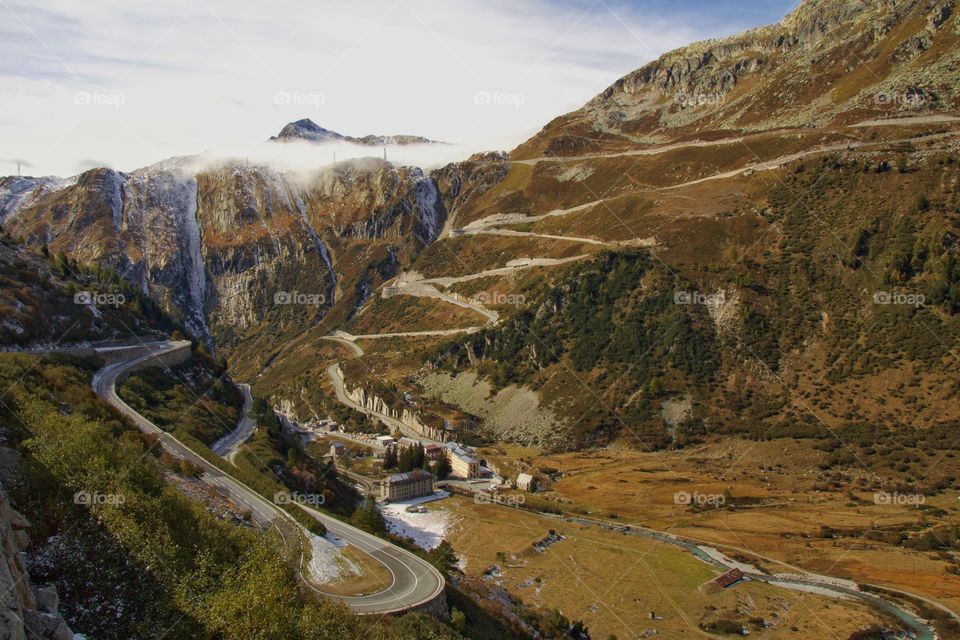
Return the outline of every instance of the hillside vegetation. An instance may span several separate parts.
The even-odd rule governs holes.
[[[757,437],[785,435],[831,438],[837,432],[868,429],[879,439],[889,432],[949,433],[958,419],[955,345],[960,334],[960,189],[956,148],[923,151],[908,145],[873,152],[832,155],[792,163],[745,203],[712,219],[726,243],[706,246],[694,230],[707,222],[701,218],[678,219],[668,238],[670,250],[610,252],[566,268],[559,284],[523,290],[530,304],[498,325],[440,346],[430,356],[437,364],[457,371],[475,367],[498,388],[517,383],[531,386],[565,417],[576,447],[622,435],[650,447],[681,445],[709,433],[744,433]],[[747,224],[755,230],[742,239],[724,230]],[[689,405],[678,422],[670,412],[674,404]],[[591,223],[602,227],[605,212],[599,212]]]
[[[29,356],[0,355],[0,382],[12,391],[4,400],[0,418],[9,440],[23,455],[12,492],[17,505],[33,523],[31,533],[37,580],[54,581],[63,597],[61,606],[72,628],[99,638],[215,637],[243,639],[256,638],[455,638],[458,634],[423,616],[413,615],[394,620],[356,618],[344,606],[303,596],[295,577],[293,563],[275,532],[259,533],[218,520],[197,503],[190,501],[164,482],[156,443],[121,423],[89,390],[89,377],[97,365],[91,361],[46,358],[38,369]],[[80,491],[104,497],[103,501],[77,505],[73,497]]]

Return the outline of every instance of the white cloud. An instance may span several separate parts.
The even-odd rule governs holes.
[[[40,173],[69,175],[84,168],[91,156],[122,170],[147,165],[166,157],[227,148],[240,155],[247,146],[253,149],[291,120],[308,117],[320,125],[350,135],[406,133],[458,143],[461,150],[512,148],[554,117],[578,107],[623,74],[671,48],[705,36],[723,34],[695,32],[686,24],[604,3],[488,0],[405,0],[278,2],[96,0],[70,4],[52,0],[32,0],[30,6],[4,3],[0,25],[0,133],[6,157],[24,158]],[[16,170],[0,166],[0,174]]]

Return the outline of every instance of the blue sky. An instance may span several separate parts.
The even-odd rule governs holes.
[[[684,19],[696,21],[704,28],[710,28],[711,24],[727,24],[738,29],[775,22],[790,11],[798,4],[797,0],[760,0],[753,2],[741,0],[631,0],[622,4],[629,6],[640,12],[649,11],[653,13],[670,12],[683,15]]]
[[[129,170],[170,157],[211,149],[244,156],[289,121],[306,117],[346,134],[409,133],[457,143],[451,154],[515,146],[556,116],[576,108],[624,74],[677,46],[776,21],[795,5],[787,1],[689,0],[332,0],[255,2],[239,0],[86,0],[78,4],[53,0],[6,0],[0,4],[0,139],[4,139],[0,175],[15,171],[14,159],[21,159],[30,173],[70,175],[98,164]]]

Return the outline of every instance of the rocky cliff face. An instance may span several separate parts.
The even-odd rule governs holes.
[[[28,561],[26,551],[29,544],[29,537],[27,533],[30,523],[11,506],[4,491],[0,486],[0,637],[4,640],[25,640],[29,638],[38,638],[46,640],[70,640],[75,637],[64,620],[58,613],[59,599],[56,588],[51,585],[38,587],[32,584],[28,571]]]
[[[372,263],[379,263],[386,252],[398,265],[438,237],[447,216],[437,183],[417,168],[397,167],[379,160],[360,160],[337,164],[306,179],[291,177],[267,168],[235,164],[189,171],[185,161],[172,161],[129,173],[97,168],[70,180],[11,177],[0,180],[0,222],[14,236],[85,263],[114,270],[163,305],[194,334],[220,345],[232,346],[266,325],[272,332],[292,335],[316,324],[337,302],[352,306]]]
[[[960,27],[953,0],[892,0],[869,2],[862,0],[808,0],[778,23],[726,38],[699,42],[670,52],[618,80],[576,112],[559,117],[512,154],[518,158],[542,155],[572,155],[645,142],[663,142],[709,130],[759,130],[790,126],[821,125],[904,112],[921,113],[942,111],[957,107],[960,94],[956,81],[960,55]]]
[[[509,170],[509,163],[507,154],[503,152],[476,153],[463,162],[451,163],[432,172],[431,176],[438,186],[440,200],[451,221],[455,218],[461,205],[465,203],[477,200],[491,188],[505,178]]]
[[[451,433],[445,429],[445,423],[433,416],[435,425],[428,424],[418,410],[413,406],[408,406],[404,398],[399,398],[392,404],[386,401],[374,391],[361,386],[357,386],[345,390],[350,399],[367,410],[397,420],[417,433],[422,437],[443,442],[450,439]],[[342,381],[345,376],[338,366],[336,374]]]

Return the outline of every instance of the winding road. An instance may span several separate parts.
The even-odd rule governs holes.
[[[872,141],[849,141],[816,147],[770,159],[756,162],[731,170],[675,184],[623,193],[594,200],[564,209],[556,209],[543,214],[531,215],[516,213],[496,213],[470,222],[462,227],[445,230],[444,236],[459,237],[470,235],[493,235],[511,237],[528,237],[581,243],[604,247],[632,245],[653,246],[657,243],[655,238],[637,239],[625,241],[608,241],[592,238],[547,234],[503,228],[505,226],[534,223],[552,217],[560,217],[579,212],[631,195],[646,193],[663,193],[713,181],[731,178],[750,173],[776,170],[790,163],[807,157],[874,146],[878,146],[925,142],[957,136],[957,130],[906,138]],[[512,161],[517,164],[536,164],[540,162],[568,162],[603,159],[627,156],[646,156],[689,147],[705,147],[726,145],[743,142],[743,137],[712,141],[698,141],[679,143],[652,148],[586,156],[560,157],[544,157],[525,160]],[[907,118],[861,122],[849,127],[886,126],[906,126],[918,124],[952,123],[960,119],[946,116],[922,118]]]
[[[330,533],[367,554],[384,565],[392,577],[390,585],[377,593],[360,596],[341,596],[328,594],[305,579],[304,584],[314,591],[329,598],[343,601],[357,614],[381,614],[396,613],[427,606],[443,597],[445,578],[432,565],[408,551],[349,525],[319,511],[300,505],[311,516],[323,524]],[[117,380],[125,373],[160,357],[190,347],[190,341],[160,341],[130,347],[132,357],[119,359],[105,366],[95,374],[92,383],[93,390],[105,401],[128,417],[140,431],[157,436],[165,449],[179,458],[189,460],[203,469],[205,482],[226,491],[234,502],[251,513],[253,520],[259,525],[268,526],[278,519],[287,520],[302,529],[283,509],[258,494],[243,483],[206,460],[173,436],[163,431],[128,405],[116,393]]]
[[[931,640],[937,637],[930,625],[907,610],[886,598],[843,586],[842,581],[826,576],[816,576],[804,570],[772,559],[767,559],[798,570],[799,575],[793,576],[751,573],[749,577],[787,589],[814,590],[831,593],[838,597],[854,598],[896,617],[921,640]],[[507,213],[495,214],[472,222],[461,228],[445,229],[443,236],[494,235],[513,237],[526,237],[582,243],[604,247],[632,244],[654,245],[654,238],[610,242],[592,238],[564,236],[507,229],[501,226],[524,224],[585,211],[627,194],[619,194],[609,198],[602,198],[564,209],[556,209],[540,215]],[[716,180],[726,179],[750,172],[775,170],[791,162],[807,157],[868,146],[927,141],[957,135],[954,131],[898,140],[869,142],[854,141],[821,146],[763,161],[758,161],[737,169],[648,190],[661,193]],[[395,288],[394,294],[432,297],[485,314],[483,309],[438,291],[434,285],[445,287],[455,283],[492,275],[501,275],[513,269],[510,265],[467,276],[423,278],[416,274],[407,274],[388,284]],[[701,542],[633,525],[622,528],[633,535],[645,535],[682,548],[722,570],[737,566],[735,562],[705,552]],[[557,158],[537,158],[515,162],[519,164],[535,164],[539,162],[565,162],[589,160],[605,157],[651,155],[686,147],[706,147],[742,143],[742,137],[715,141],[697,141],[606,155]],[[464,329],[406,332],[360,336],[337,332],[325,338],[349,346],[357,357],[363,356],[363,350],[355,341],[362,338],[406,337],[448,335],[477,329]],[[361,407],[346,394],[342,374],[337,363],[326,369],[341,403],[378,418],[385,423],[406,433],[410,430],[397,420]],[[867,122],[852,126],[887,126],[917,124],[919,120],[902,119],[888,122]],[[957,615],[942,604],[901,590],[904,595],[923,600],[957,619]],[[488,322],[496,322],[497,317],[492,314],[487,316]],[[578,260],[585,256],[578,256],[567,260]],[[713,547],[725,547],[714,543]]]
[[[211,449],[218,455],[229,460],[236,453],[239,448],[255,431],[257,424],[256,418],[250,414],[253,400],[249,384],[242,383],[236,385],[241,391],[244,397],[244,402],[242,410],[242,416],[235,430],[225,435],[212,445]]]

